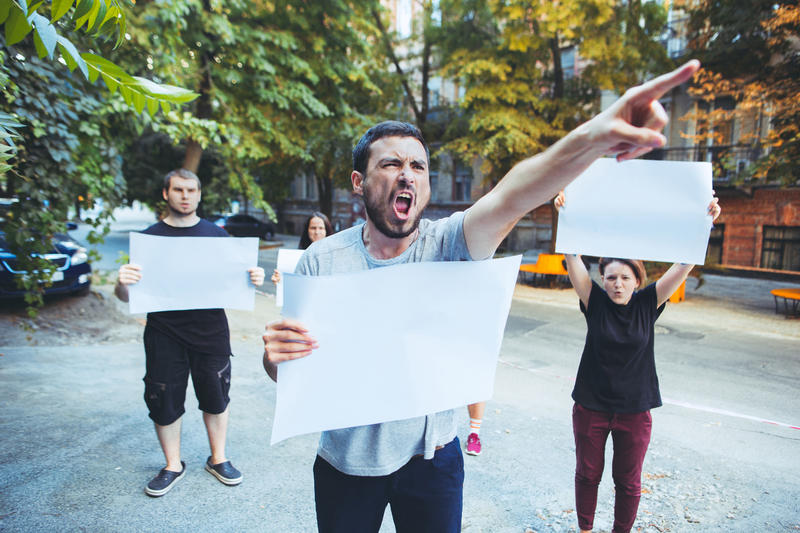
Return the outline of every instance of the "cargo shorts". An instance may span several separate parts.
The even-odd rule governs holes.
[[[174,422],[183,415],[186,391],[190,373],[200,410],[210,414],[219,414],[225,411],[229,403],[229,395],[231,376],[231,365],[230,354],[220,355],[198,352],[189,348],[162,332],[147,325],[144,332],[144,343],[146,359],[146,373],[143,379],[145,385],[144,398],[149,411],[149,416],[155,423],[164,426]]]

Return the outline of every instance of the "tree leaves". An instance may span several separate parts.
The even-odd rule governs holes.
[[[13,45],[18,43],[24,39],[34,28],[27,19],[27,13],[22,11],[17,5],[9,0],[4,0],[10,4],[10,8],[7,19],[4,21],[5,38],[7,45]]]
[[[67,37],[59,35],[53,22],[67,14],[74,4],[72,0],[54,1],[50,8],[51,16],[50,20],[36,11],[42,2],[28,7],[26,2],[13,2],[9,0],[0,0],[0,24],[4,24],[6,45],[18,44],[32,31],[35,48],[39,56],[53,58],[56,48],[60,51],[63,59],[70,71],[77,69],[92,83],[101,76],[112,95],[121,85],[125,90],[120,91],[126,103],[140,113],[146,109],[152,117],[160,108],[167,112],[171,104],[179,105],[189,102],[197,97],[197,93],[169,85],[161,85],[141,77],[131,76],[113,62],[93,53],[80,53]],[[96,38],[107,37],[118,31],[117,45],[119,45],[126,29],[126,18],[117,0],[78,0],[73,15],[76,30],[83,28],[88,33]]]
[[[705,1],[697,2],[690,12],[691,45],[693,54],[704,60],[704,68],[695,77],[690,93],[701,101],[702,105],[686,116],[697,123],[695,131],[690,137],[698,144],[705,145],[708,140],[728,151],[725,145],[736,144],[735,148],[747,151],[751,163],[747,168],[741,169],[739,158],[733,157],[733,151],[722,153],[715,160],[715,173],[732,176],[735,184],[755,179],[775,184],[791,185],[800,182],[800,125],[800,57],[795,49],[800,31],[800,8],[789,2],[776,3],[763,0],[738,0],[723,3]]]

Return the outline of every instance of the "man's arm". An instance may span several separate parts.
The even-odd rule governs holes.
[[[141,266],[133,263],[129,263],[121,266],[119,270],[117,283],[115,287],[115,294],[122,302],[129,302],[129,293],[128,286],[138,282],[142,279]]]
[[[611,106],[574,130],[543,152],[515,165],[495,187],[466,211],[464,222],[464,233],[471,256],[476,259],[488,258],[520,219],[533,209],[547,202],[601,156],[616,155],[618,161],[633,159],[665,144],[666,140],[660,132],[667,123],[667,116],[658,100],[665,93],[689,79],[699,67],[699,61],[693,60],[677,69],[629,90]]]

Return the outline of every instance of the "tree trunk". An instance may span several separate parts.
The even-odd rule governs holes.
[[[196,99],[195,108],[195,117],[202,119],[207,119],[212,117],[211,93],[212,86],[211,71],[211,65],[213,65],[213,51],[207,50],[200,53],[201,69],[201,76],[197,91],[201,95]],[[186,152],[183,164],[183,168],[191,171],[197,173],[202,156],[203,150],[202,146],[193,139],[187,139],[187,145]],[[204,8],[204,12],[211,12],[211,7],[208,0],[203,1]]]
[[[203,150],[200,144],[191,139],[188,139],[186,149],[183,165],[184,168],[196,174],[198,170]]]
[[[326,175],[327,176],[316,176],[319,204],[320,211],[326,215],[333,225],[333,181],[331,177]]]
[[[557,31],[550,40],[550,46],[553,64],[553,99],[558,100],[562,99],[564,95],[564,73],[561,59],[559,39]],[[555,248],[558,223],[558,212],[552,202],[549,201],[551,217],[551,226],[550,253],[555,253]]]
[[[387,54],[394,65],[399,76],[408,102],[418,124],[424,122],[424,118],[411,89],[406,73],[402,68],[396,55],[387,31],[385,27],[378,11],[373,8],[371,12],[378,28],[382,36],[387,52]]]
[[[553,93],[553,99],[557,100],[562,98],[564,94],[564,75],[561,59],[558,32],[549,40],[553,64],[553,74],[554,78]]]
[[[421,107],[419,115],[417,118],[417,125],[423,133],[426,139],[430,140],[430,135],[426,135],[425,126],[429,110],[429,83],[431,67],[431,44],[427,35],[423,35],[424,43],[423,47],[422,70],[421,103]]]

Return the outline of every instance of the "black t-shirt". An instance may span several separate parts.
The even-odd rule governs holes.
[[[194,309],[172,311],[152,312],[147,314],[147,325],[173,338],[187,347],[195,351],[217,355],[227,355],[231,353],[229,328],[227,318],[223,309]],[[144,230],[142,233],[159,236],[176,237],[228,237],[227,231],[202,218],[196,225],[189,227],[174,227],[160,221]]]
[[[616,413],[633,413],[642,412],[662,405],[654,358],[654,324],[666,305],[657,306],[657,297],[655,283],[635,292],[627,305],[617,305],[597,283],[593,281],[587,310],[581,301],[580,307],[585,316],[587,324],[587,335],[572,396],[577,403],[588,409]]]

